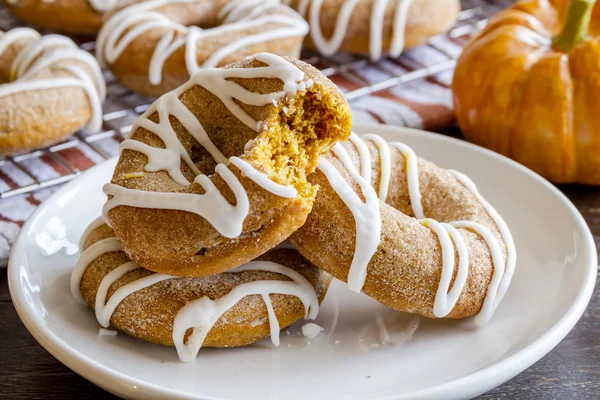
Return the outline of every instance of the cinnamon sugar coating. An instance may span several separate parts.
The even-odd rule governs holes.
[[[285,276],[273,272],[255,271],[246,271],[238,273],[226,273],[196,278],[175,278],[158,283],[133,293],[125,298],[117,307],[110,320],[111,326],[134,337],[154,343],[173,346],[172,332],[175,317],[180,308],[190,301],[206,296],[213,300],[223,297],[233,288],[244,283],[260,280],[290,280]],[[222,315],[208,334],[202,347],[233,347],[249,345],[268,337],[270,333],[268,314],[264,301],[260,295],[251,295],[245,297]],[[295,250],[277,249],[268,252],[259,259],[278,263],[295,270],[304,276],[313,286],[320,303],[324,299],[332,277],[312,265]],[[101,282],[109,272],[131,260],[122,252],[104,253],[91,263],[83,276],[80,287],[85,300],[91,308],[95,310],[95,297]],[[302,303],[297,297],[289,295],[271,294],[270,298],[281,329],[285,328],[304,317],[305,310]],[[120,287],[153,273],[144,269],[138,269],[128,273],[112,285],[108,292],[107,301]],[[114,236],[114,232],[104,224],[90,234],[85,248],[103,239]],[[189,329],[186,333],[186,339],[193,330]]]
[[[409,196],[404,156],[397,148],[391,148],[391,179],[386,203],[379,201],[380,213],[382,221],[381,241],[376,252],[368,265],[366,281],[362,291],[371,297],[394,309],[434,318],[433,307],[442,271],[441,247],[437,235],[430,229],[422,225],[414,218]],[[352,213],[333,189],[322,172],[317,171],[308,179],[321,187],[306,223],[290,239],[299,251],[313,263],[341,280],[346,281],[354,252],[356,236],[356,225]],[[495,223],[475,196],[450,173],[428,161],[419,158],[418,162],[422,204],[426,216],[442,222],[465,220],[477,222],[488,228],[501,246],[506,261],[506,246]],[[469,273],[464,289],[448,318],[463,318],[477,314],[482,307],[494,269],[488,244],[478,234],[464,229],[458,229],[468,247],[469,259]],[[381,174],[378,148],[371,141],[366,141],[370,150],[373,170],[372,184],[377,190]],[[358,195],[362,198],[361,190],[340,161],[334,155],[330,154],[325,157],[336,167]],[[360,168],[360,159],[354,144],[344,141],[343,146],[349,153],[355,166]],[[458,252],[455,252],[455,263],[452,284],[458,269]]]
[[[128,257],[149,270],[180,276],[203,276],[225,271],[254,259],[284,240],[303,224],[313,204],[316,187],[306,181],[306,176],[314,170],[319,156],[329,151],[335,143],[348,137],[351,123],[349,107],[340,90],[316,69],[298,60],[286,59],[304,72],[304,82],[310,83],[308,89],[280,99],[277,103],[259,107],[236,102],[246,113],[257,121],[264,121],[262,130],[257,133],[236,118],[216,96],[202,87],[196,86],[180,95],[180,99],[201,123],[213,143],[227,157],[238,156],[278,183],[292,186],[298,190],[298,196],[292,199],[280,197],[262,188],[246,177],[233,164],[228,167],[239,179],[248,194],[251,209],[243,224],[243,233],[235,239],[228,239],[218,233],[210,223],[198,215],[184,211],[120,206],[109,211],[110,219]],[[130,150],[123,150],[111,182],[129,189],[158,192],[205,193],[199,184],[184,186],[177,184],[166,171],[148,172],[138,179],[127,179],[127,174],[143,172],[148,160],[145,154]],[[235,204],[235,197],[221,177],[214,173],[215,162],[211,156],[183,127],[175,118],[171,116],[170,121],[179,139],[199,170],[207,175],[230,203]],[[283,82],[277,79],[232,79],[253,93],[271,93],[283,90]],[[133,138],[154,147],[164,147],[162,141],[154,134],[140,127],[133,134]],[[228,68],[253,68],[265,65],[253,59],[249,59],[232,65]],[[195,174],[182,162],[181,171],[191,183]],[[157,123],[159,117],[155,113],[149,119]],[[245,151],[244,146],[252,139],[254,143]]]
[[[33,150],[54,144],[70,136],[89,122],[92,115],[92,108],[85,90],[79,87],[59,87],[24,91],[20,91],[0,97],[0,156]],[[11,75],[11,66],[16,57],[29,44],[39,39],[23,38],[12,42],[0,56],[0,84],[5,84],[15,80]],[[68,59],[43,69],[26,77],[20,78],[18,82],[27,81],[66,78],[73,78],[73,75],[57,67],[63,65],[77,66],[91,76],[91,72],[86,64],[76,60]],[[0,30],[0,38],[6,33]]]

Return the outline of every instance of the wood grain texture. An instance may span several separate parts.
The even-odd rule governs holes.
[[[576,400],[599,399],[600,388],[600,282],[597,282],[595,291],[590,304],[579,322],[571,333],[552,351],[544,358],[520,375],[496,389],[480,397],[485,400],[500,399],[569,399]],[[5,270],[0,270],[0,349],[0,399],[48,399],[52,398],[85,400],[90,399],[109,399],[116,398],[82,378],[64,366],[43,349],[29,333],[19,319],[10,301]],[[596,240],[596,244],[600,246],[600,189],[580,186],[564,186],[559,188],[572,200],[582,213],[590,226]]]

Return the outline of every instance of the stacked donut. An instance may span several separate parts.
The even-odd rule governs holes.
[[[333,275],[391,308],[432,318],[464,318],[474,316],[478,325],[488,321],[505,294],[513,274],[516,259],[513,239],[504,221],[464,174],[445,170],[417,157],[409,147],[370,134],[361,138],[350,132],[351,120],[348,106],[340,91],[317,70],[297,60],[262,53],[222,68],[205,69],[195,73],[189,82],[158,99],[136,123],[129,138],[122,143],[122,152],[111,182],[103,187],[108,197],[102,216],[87,229],[81,240],[82,255],[72,274],[71,288],[75,296],[95,310],[99,323],[151,342],[175,346],[182,361],[193,361],[201,346],[228,347],[248,345],[269,336],[277,346],[279,330],[302,318],[315,318]]]
[[[264,53],[220,69],[205,69],[195,73],[189,82],[158,99],[136,123],[129,138],[122,143],[122,152],[111,182],[103,188],[109,199],[104,207],[104,217],[91,224],[82,239],[82,255],[72,275],[71,287],[75,296],[95,309],[99,322],[152,342],[175,346],[182,361],[192,361],[201,346],[229,347],[246,345],[270,336],[277,345],[279,330],[303,317],[315,319],[332,277],[314,266],[291,247],[278,246],[304,223],[314,203],[317,190],[306,178],[317,166],[319,158],[349,134],[350,122],[349,108],[339,89],[315,69],[299,61]]]

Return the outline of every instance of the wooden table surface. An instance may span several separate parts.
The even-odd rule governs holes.
[[[599,285],[598,281],[590,304],[580,321],[569,335],[552,351],[544,358],[520,375],[496,389],[480,397],[484,399],[600,399],[600,304]],[[0,398],[13,399],[79,399],[116,398],[82,378],[57,361],[38,344],[20,321],[12,304],[8,291],[6,271],[2,270],[0,274]],[[575,204],[584,216],[589,225],[596,240],[596,244],[600,246],[600,188],[593,188],[577,186],[568,186],[560,188]]]

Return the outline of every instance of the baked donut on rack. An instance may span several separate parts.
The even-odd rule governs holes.
[[[510,231],[502,218],[479,193],[471,180],[459,172],[446,170],[418,157],[409,147],[401,143],[388,143],[377,135],[366,135],[361,138],[352,133],[350,140],[336,145],[332,153],[322,158],[317,171],[308,180],[320,188],[312,210],[305,225],[289,239],[309,261],[347,283],[352,291],[361,291],[393,309],[434,318],[463,318],[476,315],[475,322],[481,325],[489,320],[508,289],[516,264],[516,252]]]
[[[298,57],[305,36],[308,31],[308,25],[295,11],[276,0],[150,0],[127,6],[113,13],[104,24],[97,39],[97,58],[102,64],[107,66],[124,86],[144,95],[159,96],[183,84],[199,69],[226,65],[256,53],[267,52],[283,56]]]
[[[109,199],[103,209],[104,218],[113,227],[129,258],[148,269],[177,276],[200,276],[223,272],[256,258],[282,241],[303,224],[311,208],[317,189],[305,179],[316,167],[320,156],[328,152],[338,140],[345,140],[350,133],[351,119],[349,107],[340,90],[314,67],[297,60],[266,53],[262,53],[224,68],[205,69],[198,72],[184,85],[158,99],[133,126],[130,138],[121,144],[122,152],[111,182],[103,188]]]
[[[176,347],[180,360],[188,362],[193,360],[201,347],[235,347],[248,345],[270,336],[274,345],[279,346],[279,331],[303,318],[315,319],[332,277],[311,264],[294,249],[272,249],[258,259],[225,273],[195,278],[177,277],[151,272],[130,261],[120,249],[120,244],[113,231],[100,219],[88,227],[81,240],[81,256],[71,276],[71,287],[74,297],[94,309],[99,323],[105,328],[113,327],[130,335],[151,342]]]
[[[281,0],[296,10],[310,23],[310,33],[306,40],[306,45],[329,57],[338,52],[345,52],[368,55],[374,60],[380,59],[385,54],[397,58],[404,49],[410,49],[425,43],[433,36],[447,31],[456,23],[460,9],[459,0]]]
[[[22,20],[40,27],[56,31],[78,34],[92,34],[97,32],[101,25],[104,14],[113,7],[129,0],[3,0],[4,5],[18,18]]]
[[[103,75],[94,57],[90,54],[80,49],[69,38],[58,35],[49,35],[42,37],[34,30],[27,28],[16,28],[0,34],[0,155],[7,155],[18,152],[33,150],[53,144],[66,138],[84,126],[93,132],[100,131],[102,124],[102,103],[106,91]]]

